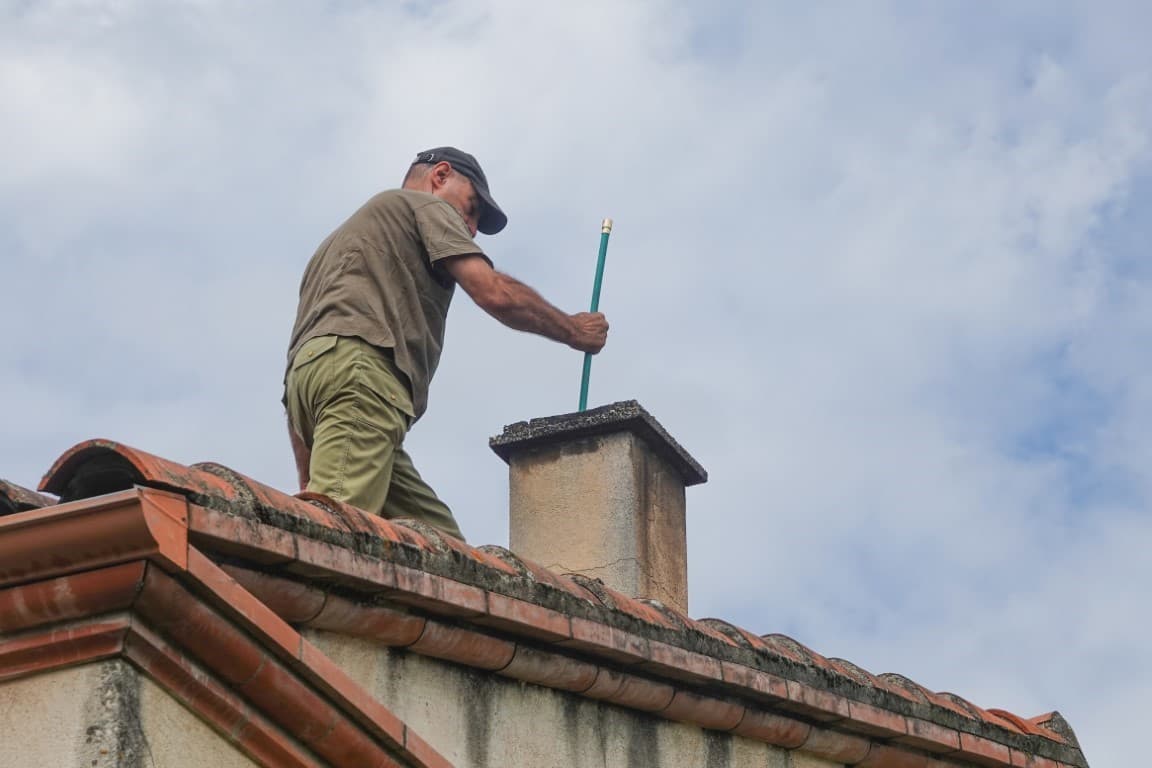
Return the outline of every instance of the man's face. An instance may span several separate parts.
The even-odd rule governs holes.
[[[433,193],[443,199],[459,211],[465,222],[472,237],[477,235],[478,222],[482,212],[482,204],[469,179],[460,173],[453,171]]]

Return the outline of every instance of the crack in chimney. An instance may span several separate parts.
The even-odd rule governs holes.
[[[655,577],[642,559],[633,556],[625,557],[600,565],[579,569],[569,567],[559,562],[554,562],[545,566],[548,570],[591,576],[593,571],[608,569],[626,562],[633,562],[643,574],[647,583],[651,584],[664,596],[670,596],[672,592],[663,580]],[[645,596],[639,595],[634,597],[649,599],[660,599],[662,603],[666,600],[659,598],[649,598]]]

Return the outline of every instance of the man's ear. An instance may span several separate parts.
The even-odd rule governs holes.
[[[433,166],[429,173],[430,181],[434,190],[444,187],[452,173],[451,165],[447,161],[442,161]]]

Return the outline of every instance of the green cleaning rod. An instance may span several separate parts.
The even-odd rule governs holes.
[[[609,217],[602,221],[601,237],[590,312],[597,313],[599,304],[608,243],[612,228],[612,221]],[[587,407],[588,392],[592,359],[592,354],[585,352],[579,404],[579,411],[585,411]]]

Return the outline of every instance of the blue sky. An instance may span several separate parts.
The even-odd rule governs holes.
[[[1152,275],[1147,262],[1152,201],[1152,61],[1145,39],[1152,11],[1139,2],[910,3],[589,2],[559,6],[513,0],[329,4],[62,0],[0,4],[0,241],[6,312],[0,476],[31,486],[62,451],[84,438],[107,436],[181,462],[215,460],[278,487],[291,488],[293,476],[278,395],[299,277],[317,242],[375,191],[395,185],[416,150],[450,142],[478,155],[511,222],[507,230],[483,243],[496,262],[572,312],[588,303],[600,218],[616,218],[602,303],[613,324],[609,346],[593,365],[592,403],[637,398],[711,471],[709,484],[689,491],[691,610],[764,633],[784,632],[822,652],[1028,716],[1059,708],[1074,725],[1093,766],[1137,764],[1139,712],[1152,675],[1141,641],[1152,627],[1144,606],[1152,576],[1152,368],[1143,352],[1152,329]],[[506,470],[485,444],[505,423],[572,410],[578,394],[579,354],[499,327],[461,296],[452,309],[444,361],[408,448],[475,544],[507,542]]]

